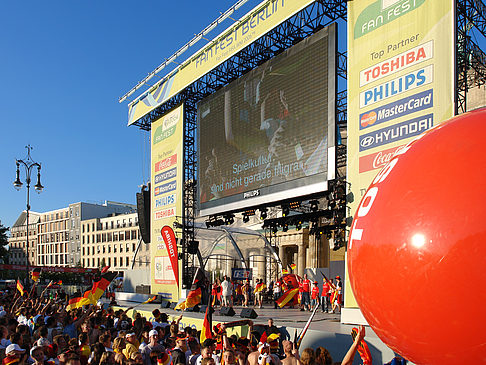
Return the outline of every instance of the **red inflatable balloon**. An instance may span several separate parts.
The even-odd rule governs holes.
[[[416,364],[486,364],[486,108],[456,117],[431,130],[409,144],[383,168],[374,180],[361,201],[353,221],[348,248],[349,279],[357,301],[365,318],[380,338],[392,349]]]

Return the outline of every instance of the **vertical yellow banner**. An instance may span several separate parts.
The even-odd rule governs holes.
[[[181,105],[152,123],[151,130],[151,235],[151,292],[176,302],[179,298],[179,288],[177,284],[180,279],[176,280],[167,249],[161,234],[162,227],[167,226],[172,227],[177,218],[182,216],[183,210],[183,185],[184,181],[183,168],[184,110]],[[181,272],[180,266],[177,272]]]
[[[353,215],[370,182],[399,148],[424,131],[452,117],[454,110],[454,79],[455,59],[454,55],[455,17],[453,0],[361,0],[348,2],[348,145],[347,176],[353,198],[348,203]],[[347,279],[345,307],[358,307]]]

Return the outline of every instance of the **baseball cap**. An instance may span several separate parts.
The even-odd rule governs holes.
[[[149,333],[149,337],[154,336],[158,336],[158,331],[153,329],[154,330],[150,330]]]
[[[43,346],[35,345],[37,346],[32,347],[30,351],[30,355],[32,356],[34,352],[38,349],[43,349]]]
[[[137,335],[133,332],[129,333],[128,332],[125,336],[126,338]]]
[[[37,346],[49,346],[50,344],[50,342],[45,338],[39,338],[37,342]]]
[[[25,352],[25,349],[19,348],[21,347],[17,344],[12,344],[8,345],[5,351],[6,356],[7,355],[12,352],[15,351],[21,352],[21,353]]]

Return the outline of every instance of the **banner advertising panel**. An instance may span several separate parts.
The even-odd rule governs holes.
[[[394,153],[416,136],[453,116],[454,108],[454,37],[455,17],[453,0],[363,0],[348,2],[348,145],[347,176],[353,198],[348,201],[352,216],[369,184],[379,171],[392,157]],[[345,302],[345,307],[357,307],[347,279]]]
[[[168,78],[155,85],[147,94],[129,105],[128,125],[132,124],[151,111],[165,102],[208,72],[234,55],[289,18],[316,0],[265,0],[243,17],[235,24],[224,31],[187,61],[170,74]]]
[[[327,190],[327,182],[335,177],[335,85],[336,31],[335,23],[307,38],[201,101],[198,105],[198,136],[200,177],[198,183],[200,215],[210,215],[310,194]]]
[[[183,163],[184,113],[183,106],[179,106],[152,123],[151,132],[151,220],[151,288],[152,294],[158,294],[167,300],[175,301],[179,300],[179,275],[181,271],[177,259],[177,243],[174,238],[172,231],[173,224],[177,217],[181,217],[183,208]],[[166,233],[163,237],[162,228]]]

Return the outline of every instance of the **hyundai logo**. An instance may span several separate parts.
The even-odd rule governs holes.
[[[365,148],[371,146],[374,142],[374,137],[372,136],[366,136],[361,140],[360,145]]]

